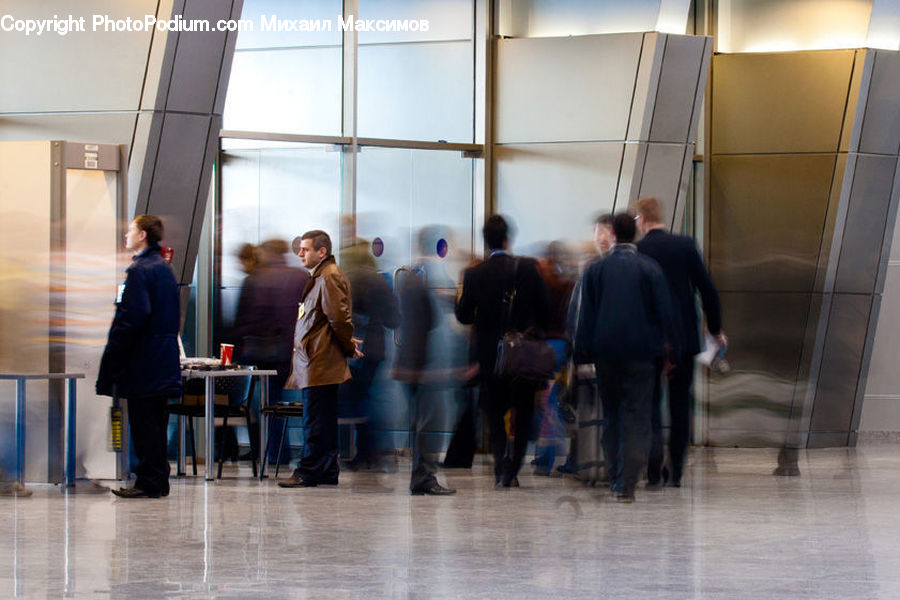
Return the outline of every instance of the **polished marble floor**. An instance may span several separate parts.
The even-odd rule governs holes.
[[[33,498],[0,498],[0,597],[36,598],[532,598],[683,598],[762,599],[899,598],[900,590],[900,445],[811,451],[800,454],[800,478],[773,478],[776,451],[720,449],[696,450],[683,489],[639,490],[635,505],[617,504],[606,489],[590,488],[570,479],[522,476],[522,488],[494,491],[488,465],[445,472],[445,480],[460,492],[454,497],[410,497],[406,492],[408,469],[393,474],[345,473],[337,488],[287,489],[250,480],[248,470],[232,468],[224,480],[207,484],[196,478],[173,480],[172,495],[164,500],[120,500],[110,495],[62,494],[53,486],[33,486]]]

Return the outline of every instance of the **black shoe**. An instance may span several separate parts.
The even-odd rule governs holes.
[[[520,487],[519,481],[518,481],[517,477],[513,477],[509,480],[504,479],[502,482],[498,483],[496,487],[511,488],[516,488]]]
[[[654,482],[648,482],[645,487],[645,489],[653,491],[656,491],[662,489],[662,484],[659,480]]]
[[[669,487],[679,488],[682,487],[682,483],[680,478],[678,479],[672,479],[668,484]]]
[[[624,492],[617,495],[617,501],[620,503],[634,503],[635,499],[635,496],[633,492]]]
[[[321,479],[318,483],[320,485],[334,485],[334,486],[338,485],[338,476],[333,476],[335,477],[330,477]]]
[[[456,493],[456,490],[444,487],[435,481],[425,486],[416,488],[410,490],[411,495],[428,495],[441,496],[452,495]]]
[[[278,482],[279,487],[286,488],[309,487],[317,487],[318,482],[310,478],[303,478],[296,470],[289,479],[285,481]]]
[[[121,498],[161,498],[161,492],[148,492],[136,487],[131,488],[111,489],[111,492],[115,495]]]

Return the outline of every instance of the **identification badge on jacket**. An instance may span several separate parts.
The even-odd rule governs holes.
[[[302,302],[299,304],[298,315],[297,319],[299,320],[303,318],[305,314],[305,303]]]

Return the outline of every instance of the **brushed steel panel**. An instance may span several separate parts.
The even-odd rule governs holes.
[[[897,222],[897,216],[900,211],[900,161],[894,175],[894,179],[890,202],[885,222],[885,234],[884,238],[876,283],[875,294],[883,294],[887,274],[887,270],[892,258]]]
[[[832,245],[834,241],[834,235],[835,227],[841,205],[841,197],[844,181],[848,174],[852,179],[852,171],[847,172],[848,160],[847,154],[841,153],[837,155],[831,189],[829,196],[819,253],[814,287],[814,291],[821,293],[832,290],[826,290],[826,280],[829,269],[829,261],[836,260],[837,254],[832,257]],[[833,265],[835,272],[837,265]],[[842,224],[845,219],[841,218]]]
[[[710,429],[705,444],[714,447],[766,448],[782,447],[784,441],[784,431],[778,431],[724,429]]]
[[[872,295],[834,294],[828,319],[828,327],[810,427],[810,431],[848,431],[853,410],[872,302]]]
[[[217,91],[227,39],[226,32],[211,31],[207,32],[179,32],[175,57],[165,110],[205,114],[212,114]],[[195,19],[214,23],[219,20],[230,18],[231,1],[217,0],[192,0],[184,5],[183,18],[187,21]],[[231,57],[226,59],[230,63]]]
[[[709,430],[749,430],[779,432],[782,441],[787,430],[807,332],[807,322],[812,298],[810,294],[778,293],[727,293],[721,293],[723,321],[723,329],[728,332],[730,342],[728,357],[733,371],[726,376],[709,373],[708,402],[707,410]]]
[[[644,164],[648,148],[646,143],[625,143],[614,207],[614,212],[626,209],[637,201],[641,177],[641,170],[639,166]]]
[[[683,232],[684,217],[688,204],[690,204],[692,199],[690,195],[693,172],[693,159],[695,148],[694,144],[687,144],[683,146],[684,151],[682,161],[682,171],[675,202],[675,206],[671,222],[667,224],[673,232]],[[691,210],[695,209],[692,203]]]
[[[640,175],[640,185],[638,197],[654,197],[661,203],[664,210],[664,223],[671,224],[675,211],[675,206],[683,173],[685,144],[660,144],[650,143],[648,147],[645,160]]]
[[[853,408],[849,430],[857,432],[864,407],[865,394],[868,380],[868,374],[872,362],[876,332],[883,300],[880,294],[873,295],[867,327],[866,336],[861,358],[860,370],[855,391]]]
[[[138,109],[152,33],[146,31],[92,32],[93,14],[106,15],[115,20],[128,18],[141,19],[144,14],[156,14],[157,0],[71,2],[64,0],[47,0],[39,2],[28,0],[3,0],[3,14],[14,15],[16,19],[46,19],[56,14],[62,17],[85,17],[86,32],[72,32],[64,36],[52,32],[28,36],[13,32],[0,34],[0,55],[6,59],[0,62],[0,80],[6,83],[0,87],[0,112],[29,112],[108,110],[133,110]]]
[[[144,169],[152,169],[152,178],[148,187],[142,182],[138,195],[137,211],[155,214],[163,218],[166,229],[164,243],[174,249],[173,269],[177,275],[182,274],[186,260],[192,262],[187,254],[194,212],[199,193],[205,202],[207,190],[200,190],[201,176],[205,164],[211,163],[212,157],[207,158],[207,146],[210,133],[211,117],[194,115],[167,113],[163,120],[158,149],[153,160],[145,161]]]
[[[853,68],[842,127],[839,148],[839,152],[858,151],[859,141],[862,122],[862,114],[859,102],[861,94],[865,91],[863,86],[868,87],[868,83],[871,77],[871,66],[866,66],[867,56],[874,51],[866,49],[857,49],[854,54]]]
[[[593,220],[598,213],[610,211],[613,207],[624,144],[620,143],[504,145],[495,147],[496,173],[495,201],[498,212],[511,216],[516,222],[518,234],[514,242],[517,249],[537,242],[559,239],[564,240],[589,236]],[[566,210],[552,210],[555,205],[564,205]]]
[[[853,49],[788,53],[717,55],[713,57],[712,102],[712,154],[818,152],[836,152],[838,147],[854,56]]]
[[[589,140],[600,141],[625,139],[643,36],[639,33],[563,38],[504,39],[498,41],[496,89],[496,139],[498,143]]]
[[[844,447],[848,445],[850,433],[847,431],[832,432],[820,431],[811,431],[809,434],[807,448],[814,449]]]
[[[844,225],[834,292],[859,293],[873,293],[884,241],[885,225],[897,162],[897,157],[855,155],[856,162],[850,196],[846,221]]]
[[[644,34],[637,74],[635,84],[631,110],[628,118],[627,139],[632,141],[641,140],[648,141],[652,119],[654,104],[657,98],[657,93],[662,65],[663,52],[668,35],[653,32],[649,32]]]
[[[813,288],[823,226],[836,158],[834,154],[812,155],[718,156],[712,158],[710,178],[710,234],[709,255],[712,274],[720,290],[773,291],[809,292]]]
[[[688,139],[700,75],[705,57],[706,38],[697,36],[667,35],[656,99],[655,100],[649,139],[654,142],[674,142],[687,143]]]
[[[892,155],[896,156],[900,150],[900,111],[898,111],[898,98],[900,98],[900,53],[878,50],[874,52],[874,62],[871,79],[866,97],[866,106],[862,124],[859,148],[860,152]]]

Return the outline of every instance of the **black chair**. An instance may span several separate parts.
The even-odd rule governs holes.
[[[304,414],[303,402],[292,402],[290,403],[285,403],[269,405],[262,408],[261,413],[261,419],[281,418],[283,419],[281,440],[276,460],[275,479],[278,478],[281,457],[287,437],[287,431],[288,419],[296,417],[302,418]],[[260,464],[260,477],[264,476],[267,460],[263,459]],[[265,449],[262,453],[262,457],[268,457],[269,449],[269,440],[267,440]]]
[[[205,417],[204,379],[199,379],[187,380],[182,398],[182,402],[168,405],[168,414],[188,417],[187,425],[192,459],[192,473],[197,476],[197,462],[195,440],[194,419]],[[213,416],[216,421],[221,421],[219,436],[220,448],[217,473],[217,478],[221,478],[225,456],[224,445],[224,438],[229,419],[243,419],[248,428],[250,424],[250,400],[252,399],[256,383],[256,378],[251,378],[249,389],[244,402],[239,406],[232,406],[227,403],[214,403]],[[230,377],[214,379],[215,395],[228,395],[243,378]],[[253,477],[257,477],[258,469],[258,457],[255,449],[255,444],[251,443],[251,458]],[[187,396],[193,398],[191,402],[186,401]]]

